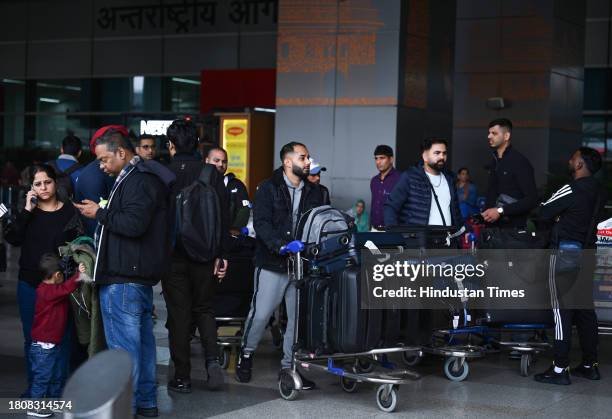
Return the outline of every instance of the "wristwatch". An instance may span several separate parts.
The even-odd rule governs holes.
[[[500,215],[503,215],[504,211],[503,207],[499,207],[498,206],[497,211]]]

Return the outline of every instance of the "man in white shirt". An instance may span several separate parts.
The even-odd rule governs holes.
[[[447,143],[445,139],[429,138],[423,141],[421,146],[423,162],[403,172],[398,182],[392,191],[384,206],[385,226],[401,225],[433,225],[462,227],[463,223],[458,204],[454,181],[451,175],[444,170],[447,159]]]

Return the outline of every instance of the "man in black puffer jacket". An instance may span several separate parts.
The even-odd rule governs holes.
[[[447,158],[447,140],[429,138],[424,140],[421,146],[423,162],[403,172],[398,182],[384,205],[385,226],[412,225],[433,225],[461,227],[464,221],[459,210],[454,178],[444,170]]]
[[[156,349],[152,319],[153,287],[168,270],[169,250],[168,227],[169,223],[168,206],[169,187],[175,178],[166,168],[156,162],[143,162],[121,130],[109,128],[97,139],[95,151],[101,167],[106,173],[116,177],[108,202],[103,208],[89,199],[75,205],[86,218],[95,218],[98,223],[96,234],[97,260],[94,270],[94,279],[99,287],[100,303],[106,341],[110,349],[122,349],[128,352],[132,358],[133,412],[146,417],[158,416],[156,394]]]
[[[250,311],[246,322],[241,351],[236,371],[236,378],[241,382],[248,382],[251,378],[252,356],[263,334],[273,312],[284,299],[286,304],[288,322],[284,338],[283,348],[284,356],[281,362],[281,368],[290,368],[292,361],[293,339],[296,302],[295,288],[289,281],[287,274],[287,256],[283,255],[285,246],[293,241],[300,216],[310,209],[329,203],[320,186],[307,180],[310,166],[310,160],[307,148],[302,143],[292,142],[282,147],[280,154],[282,167],[276,170],[271,178],[261,183],[257,189],[254,208],[254,227],[257,237],[255,287]],[[315,384],[303,377],[303,389],[312,388]]]

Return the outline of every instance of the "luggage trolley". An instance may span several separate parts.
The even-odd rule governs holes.
[[[406,353],[401,354],[404,364],[408,366],[415,366],[419,364],[424,354],[446,357],[443,367],[444,374],[450,381],[464,381],[469,375],[469,365],[468,361],[480,358],[487,354],[484,346],[473,343],[475,338],[480,338],[487,328],[477,325],[472,325],[471,315],[468,309],[468,298],[462,298],[459,310],[452,304],[447,302],[452,318],[452,328],[434,329],[430,345],[422,346],[420,353],[410,355]],[[455,279],[453,280],[458,289],[464,289],[463,282]],[[459,324],[463,313],[463,324]]]
[[[384,348],[358,353],[337,354],[316,356],[298,349],[300,301],[300,286],[296,286],[296,300],[294,346],[294,351],[291,368],[281,371],[278,383],[279,393],[282,398],[289,401],[297,398],[302,387],[302,382],[297,370],[298,366],[308,370],[314,370],[323,371],[338,376],[343,390],[349,393],[357,391],[359,383],[365,382],[377,384],[376,395],[376,402],[379,409],[385,412],[393,412],[397,405],[399,385],[406,384],[421,377],[416,373],[410,370],[395,370],[395,366],[387,360],[387,354],[394,353],[418,352],[420,347],[404,347]],[[288,262],[288,272],[289,280],[297,285],[304,280],[303,273],[303,262],[301,251],[290,255]],[[384,373],[368,368],[369,373],[360,368],[360,361],[364,358],[390,371]],[[344,368],[349,360],[350,369]]]
[[[489,341],[501,347],[508,348],[513,351],[520,353],[520,375],[526,377],[528,376],[531,367],[535,361],[538,354],[552,348],[552,344],[547,341],[546,330],[553,326],[549,324],[531,323],[510,323],[501,325],[501,327],[492,329],[502,335],[509,333],[519,333],[524,334],[529,333],[533,336],[527,340],[521,341],[510,341],[502,339],[498,340],[491,337],[486,337]],[[485,328],[485,334],[488,335],[490,328]]]
[[[237,357],[241,344],[244,327],[249,310],[251,298],[253,293],[253,277],[254,269],[252,259],[252,249],[245,248],[230,254],[227,278],[221,283],[217,284],[217,294],[215,300],[215,318],[218,332],[217,341],[219,352],[219,361],[224,370],[229,367],[232,354]],[[221,328],[225,329],[228,333],[220,333]],[[245,241],[245,237],[240,238]]]

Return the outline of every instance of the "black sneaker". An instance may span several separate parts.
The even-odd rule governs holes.
[[[554,370],[554,364],[549,369],[542,373],[534,375],[535,382],[536,381],[543,383],[562,385],[570,385],[571,383],[569,372],[567,368],[560,373],[556,373]]]
[[[245,353],[241,350],[236,368],[236,375],[235,377],[239,382],[246,383],[250,382],[252,375],[252,361],[253,353]]]
[[[159,415],[158,409],[157,407],[147,408],[139,408],[141,407],[137,408],[136,414],[139,416],[148,417],[158,417]]]
[[[185,379],[176,378],[168,382],[167,386],[168,390],[180,393],[191,393],[192,391],[191,381]]]
[[[577,376],[585,378],[592,380],[600,380],[601,376],[598,367],[598,363],[592,363],[587,369],[586,365],[582,364],[574,368],[570,368],[571,375]]]
[[[52,411],[45,409],[30,409],[32,410],[27,410],[27,416],[35,417],[46,418],[54,416],[54,414]]]
[[[224,383],[224,372],[220,365],[218,361],[212,361],[207,364],[207,376],[208,374],[207,386],[209,390],[218,390]]]

